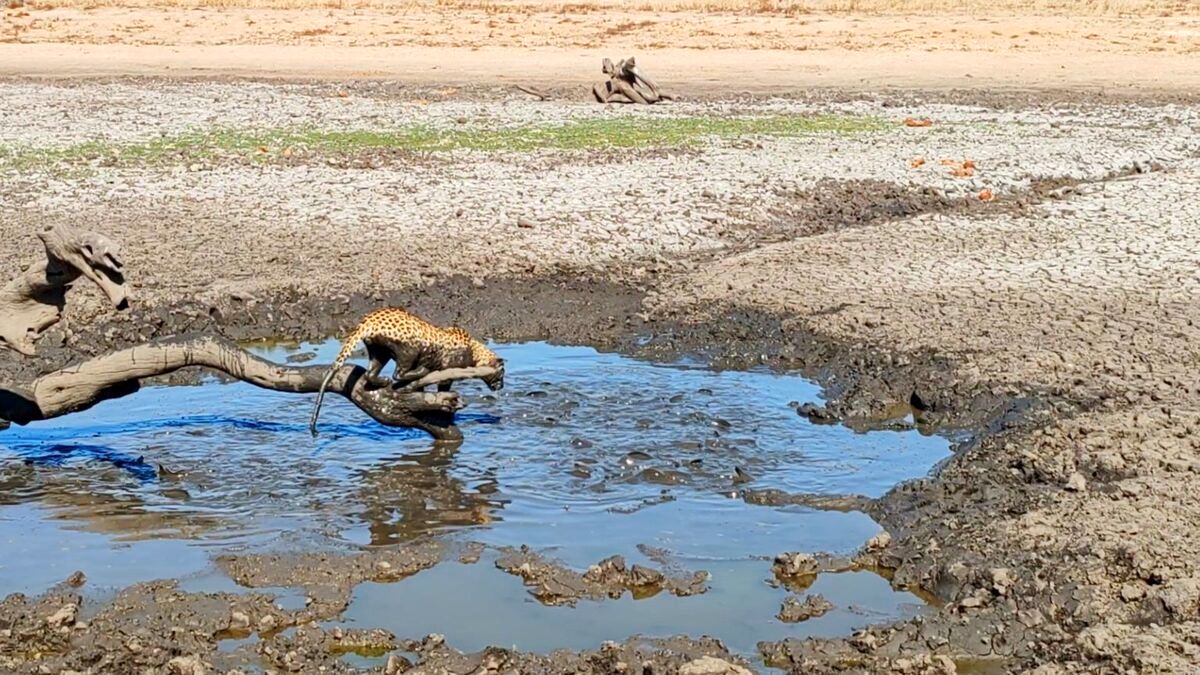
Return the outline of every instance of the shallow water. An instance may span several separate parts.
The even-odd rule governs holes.
[[[802,624],[785,625],[772,618],[786,592],[768,586],[769,556],[788,550],[850,552],[879,529],[866,515],[745,505],[736,495],[741,487],[878,496],[898,481],[923,475],[949,451],[946,439],[909,432],[856,433],[839,426],[816,426],[795,414],[788,402],[819,400],[819,388],[800,377],[762,372],[715,372],[690,364],[653,364],[583,348],[531,343],[496,347],[508,363],[507,388],[494,395],[476,381],[457,385],[470,403],[459,419],[467,440],[458,448],[438,448],[419,432],[381,428],[340,397],[328,399],[316,441],[306,431],[312,398],[265,391],[243,383],[151,388],[71,417],[0,433],[0,548],[0,592],[39,592],[79,568],[88,573],[91,588],[113,588],[149,578],[203,576],[216,552],[394,544],[431,534],[501,546],[526,544],[579,569],[615,553],[645,563],[639,544],[665,549],[679,567],[712,572],[711,591],[700,597],[584,602],[578,609],[541,607],[526,594],[520,582],[484,561],[473,565],[445,564],[393,585],[365,584],[358,589],[348,619],[415,637],[436,630],[460,648],[516,644],[524,648],[587,647],[633,634],[709,633],[752,651],[754,640],[789,635],[841,634],[858,625],[911,612],[914,596],[892,592],[885,581],[868,573],[822,575],[817,588],[840,609]],[[332,360],[337,344],[261,347],[258,352],[279,362],[297,351],[317,352],[317,363]],[[418,617],[401,610],[414,605],[429,609]],[[479,602],[489,606],[488,617],[479,617]],[[751,480],[734,483],[738,469]]]
[[[775,618],[788,589],[767,584],[771,577],[770,562],[741,559],[711,561],[703,567],[713,576],[707,593],[681,598],[664,593],[639,600],[627,594],[618,600],[582,601],[576,607],[546,606],[529,596],[519,577],[506,574],[492,565],[493,556],[487,556],[473,566],[450,562],[394,584],[363,583],[357,590],[346,620],[364,627],[383,627],[399,635],[421,636],[440,632],[458,649],[477,650],[492,645],[545,653],[561,648],[594,649],[604,640],[621,641],[633,635],[663,637],[682,634],[719,636],[731,650],[754,659],[757,641],[797,636],[831,637],[848,634],[862,625],[918,613],[922,607],[917,597],[893,591],[886,580],[868,571],[820,575],[806,593],[820,593],[838,604],[833,611],[800,624],[786,624]]]

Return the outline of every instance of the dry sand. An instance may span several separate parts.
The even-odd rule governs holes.
[[[706,91],[784,91],[810,87],[882,88],[1084,88],[1108,90],[1193,92],[1200,88],[1200,13],[1165,16],[911,16],[746,14],[610,9],[599,11],[585,5],[552,11],[505,11],[430,7],[342,10],[91,8],[24,8],[5,11],[0,30],[0,75],[75,76],[115,75],[238,76],[304,78],[378,78],[411,83],[521,82],[538,86],[577,85],[598,79],[600,58],[637,54],[646,69],[679,94]]]

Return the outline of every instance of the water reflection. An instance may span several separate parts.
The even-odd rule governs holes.
[[[159,480],[155,469],[143,461],[99,446],[54,445],[51,449],[32,452],[21,461],[0,462],[0,506],[39,502],[56,519],[70,522],[73,528],[111,535],[114,540],[124,542],[164,538],[192,539],[226,524],[224,518],[214,514],[199,513],[188,510],[189,492],[167,480]]]
[[[475,487],[469,489],[462,480],[452,477],[449,472],[458,449],[434,446],[425,452],[402,455],[359,472],[356,477],[359,485],[358,500],[363,508],[359,514],[369,534],[369,545],[386,545],[408,541],[437,530],[484,525],[498,519],[497,513],[507,501],[493,496],[498,490],[498,482],[494,473],[477,479]]]
[[[99,445],[15,443],[4,446],[23,460],[0,462],[0,506],[37,502],[48,508],[56,519],[66,520],[87,531],[109,534],[121,542],[163,538],[201,539],[225,531],[242,529],[237,523],[194,502],[192,496],[211,487],[202,472],[150,465],[142,455],[136,456]],[[400,544],[443,529],[476,526],[494,522],[507,500],[496,496],[499,481],[494,474],[476,480],[473,488],[450,474],[457,448],[432,445],[424,451],[399,454],[352,472],[342,506],[328,505],[329,513],[340,509],[363,524],[369,534],[368,545]]]

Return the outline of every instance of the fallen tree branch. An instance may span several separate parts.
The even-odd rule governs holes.
[[[549,94],[541,90],[531,86],[518,84],[514,86],[520,91],[535,97],[540,101],[544,101],[550,98]]]
[[[602,103],[617,102],[627,102],[645,104],[651,104],[672,99],[673,97],[663,94],[653,80],[639,71],[634,56],[614,63],[606,57],[602,63],[602,71],[609,76],[609,80],[596,84],[593,88],[593,94],[597,101]]]
[[[80,231],[71,226],[60,224],[37,233],[46,248],[46,259],[32,265],[0,290],[0,344],[27,356],[35,355],[34,343],[45,330],[59,321],[64,307],[66,293],[81,275],[98,285],[118,310],[127,309],[129,295],[119,254],[119,245],[102,235]]]
[[[39,377],[28,390],[0,388],[0,429],[6,427],[5,420],[22,425],[87,409],[102,401],[126,396],[138,390],[141,379],[170,373],[185,367],[198,366],[210,368],[259,387],[288,393],[316,393],[329,367],[321,365],[294,367],[280,365],[255,356],[226,339],[209,336],[184,336],[157,340],[89,360]],[[462,433],[453,423],[454,413],[465,406],[455,392],[398,391],[392,388],[370,389],[363,377],[365,370],[359,366],[345,365],[335,374],[327,391],[342,395],[379,423],[389,426],[419,428],[441,441],[461,441]],[[437,371],[417,380],[415,386],[422,387],[445,381],[481,377],[493,373],[493,368],[477,367]]]

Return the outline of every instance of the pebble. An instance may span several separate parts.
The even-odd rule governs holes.
[[[1074,492],[1080,492],[1086,490],[1086,481],[1082,474],[1078,472],[1073,472],[1064,486],[1066,490]]]
[[[251,621],[248,615],[242,612],[234,610],[236,611],[231,612],[230,621],[230,628],[238,630],[249,628]]]
[[[207,675],[210,670],[207,664],[202,661],[199,656],[192,655],[190,656],[181,656],[173,658],[167,663],[167,672],[173,675]]]
[[[68,626],[74,624],[78,613],[78,606],[73,604],[69,604],[61,607],[46,618],[46,622],[49,626],[54,627]]]
[[[752,671],[746,668],[712,656],[705,656],[683,664],[678,671],[678,675],[752,675]]]

